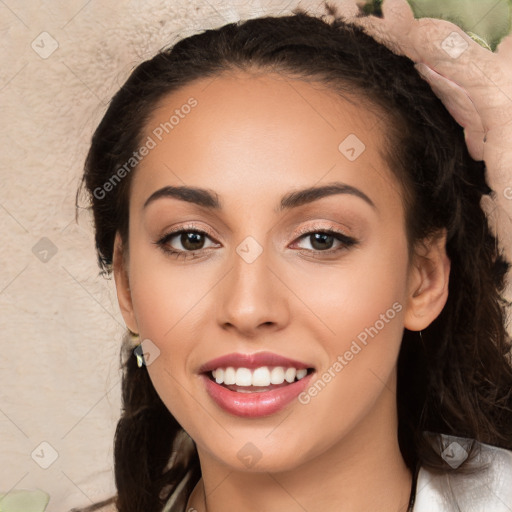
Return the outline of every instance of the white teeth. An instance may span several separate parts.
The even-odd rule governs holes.
[[[296,379],[299,380],[303,378],[307,375],[307,369],[296,369],[292,367],[287,368],[281,367],[275,367],[271,368],[264,366],[252,370],[243,367],[237,368],[232,367],[222,368],[217,368],[211,372],[212,376],[217,384],[244,386],[254,386],[267,387],[272,384],[277,385],[285,383],[283,382],[293,383]]]
[[[289,383],[295,382],[294,381],[296,376],[297,370],[294,368],[287,368],[284,375],[285,380]]]
[[[299,369],[298,371],[297,369],[296,376],[298,380],[299,380],[303,378],[307,375],[307,369]]]
[[[253,370],[252,379],[252,386],[270,386],[270,372],[268,367],[261,367]]]
[[[250,370],[246,368],[238,368],[236,371],[236,380],[235,382],[237,386],[251,386],[252,384],[252,374]]]
[[[224,374],[223,383],[227,385],[232,385],[236,383],[236,376],[235,371],[233,367],[229,367],[225,369]]]
[[[285,379],[284,368],[282,367],[274,367],[270,373],[270,378],[271,384],[281,384],[283,383]]]

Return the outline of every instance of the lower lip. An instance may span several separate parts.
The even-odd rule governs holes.
[[[220,407],[227,412],[237,416],[254,418],[255,417],[261,417],[273,414],[283,409],[295,399],[308,385],[314,372],[299,380],[283,387],[268,391],[263,392],[243,393],[232,391],[218,384],[209,378],[206,374],[202,374],[208,394],[216,403]]]

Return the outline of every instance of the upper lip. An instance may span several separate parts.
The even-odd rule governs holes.
[[[218,357],[203,364],[199,369],[199,373],[205,373],[220,368],[232,367],[253,369],[264,366],[281,366],[287,368],[292,367],[298,369],[305,369],[312,368],[312,365],[269,352],[259,352],[254,354],[233,353]]]

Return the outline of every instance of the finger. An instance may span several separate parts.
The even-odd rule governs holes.
[[[490,126],[512,122],[512,71],[510,67],[511,59],[500,58],[474,41],[457,26],[447,21],[429,18],[413,19],[413,14],[405,0],[386,0],[383,5],[384,18],[371,17],[357,22],[364,27],[366,32],[397,53],[402,53],[416,62],[422,62],[441,75],[465,89],[476,104],[484,106],[489,113],[481,112],[484,119],[488,118]],[[512,45],[507,39],[503,44],[502,52],[508,54]]]
[[[450,113],[461,126],[465,127],[471,127],[475,130],[484,131],[484,127],[478,109],[469,96],[467,91],[454,82],[445,78],[421,63],[415,65],[416,69],[429,84],[435,93],[442,101]]]
[[[496,125],[500,125],[512,122],[512,74],[511,61],[505,63],[502,58],[483,48],[456,26],[443,20],[421,19],[414,25],[409,34],[409,43],[417,48],[418,62],[422,62],[441,75],[465,89],[472,100],[479,107],[482,118],[489,128]]]
[[[415,19],[406,0],[385,0],[383,4],[383,18],[372,16],[353,19],[355,23],[363,27],[366,32],[396,53],[401,53],[418,63],[423,63],[436,73],[437,79],[433,79],[431,85],[441,95],[444,102],[448,103],[450,112],[467,131],[468,141],[472,148],[473,154],[481,156],[482,138],[477,134],[512,122],[512,73],[511,66],[512,58],[506,60],[512,45],[508,38],[502,43],[499,56],[483,48],[455,25],[447,21],[429,18]],[[449,95],[450,86],[442,81],[450,81],[466,93],[451,99]]]
[[[479,161],[485,160],[484,142],[485,138],[485,132],[472,130],[471,128],[466,128],[464,131],[464,135],[467,148],[470,155],[474,160]]]
[[[444,20],[435,20],[427,18],[418,20],[410,35],[411,43],[418,47],[418,55],[421,61],[440,74],[449,78],[462,86],[477,84],[488,84],[490,80],[500,85],[505,84],[510,72],[510,64],[504,67],[500,63],[501,59],[497,55],[482,47],[474,41],[458,27]]]
[[[452,60],[465,54],[465,61],[475,58],[484,59],[490,52],[471,39],[460,27],[448,21],[426,17],[415,19],[414,14],[406,0],[384,0],[382,8],[383,18],[371,16],[360,19],[359,23],[373,30],[372,34],[384,40],[388,40],[401,46],[408,51],[406,55],[416,61],[421,61],[432,67],[432,64],[444,62],[452,65]],[[448,37],[453,33],[452,38]]]
[[[512,186],[512,177],[511,173],[512,165],[512,145],[509,143],[512,139],[512,125],[496,128],[486,133],[484,147],[484,159],[489,169],[492,169],[492,173],[490,186],[502,187],[506,185]],[[512,193],[509,199],[512,200]]]
[[[481,47],[460,30],[450,32],[446,38],[440,40],[452,24],[437,19],[434,25],[427,25],[426,20],[421,20],[415,32],[411,34],[411,43],[422,49],[418,53],[421,61],[438,74],[453,82],[466,91],[468,95],[476,106],[486,130],[512,122],[512,71],[510,63],[504,64],[501,59],[491,52]],[[466,42],[468,46],[464,51]],[[440,48],[435,47],[439,44]]]
[[[443,77],[432,70],[422,63],[414,65],[421,75],[429,84],[436,95],[443,103],[452,116],[465,130],[465,137],[469,152],[473,159],[478,160],[483,160],[483,147],[485,130],[479,111],[465,90],[453,82]]]

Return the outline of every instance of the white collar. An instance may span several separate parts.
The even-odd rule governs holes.
[[[455,468],[448,472],[438,473],[423,467],[419,469],[416,491],[416,499],[412,512],[512,512],[512,451],[477,442],[466,438],[451,436],[439,435],[445,456],[454,459],[451,465]],[[474,455],[464,465],[472,470],[470,474],[457,471],[458,463],[464,459],[464,452],[473,443]]]

